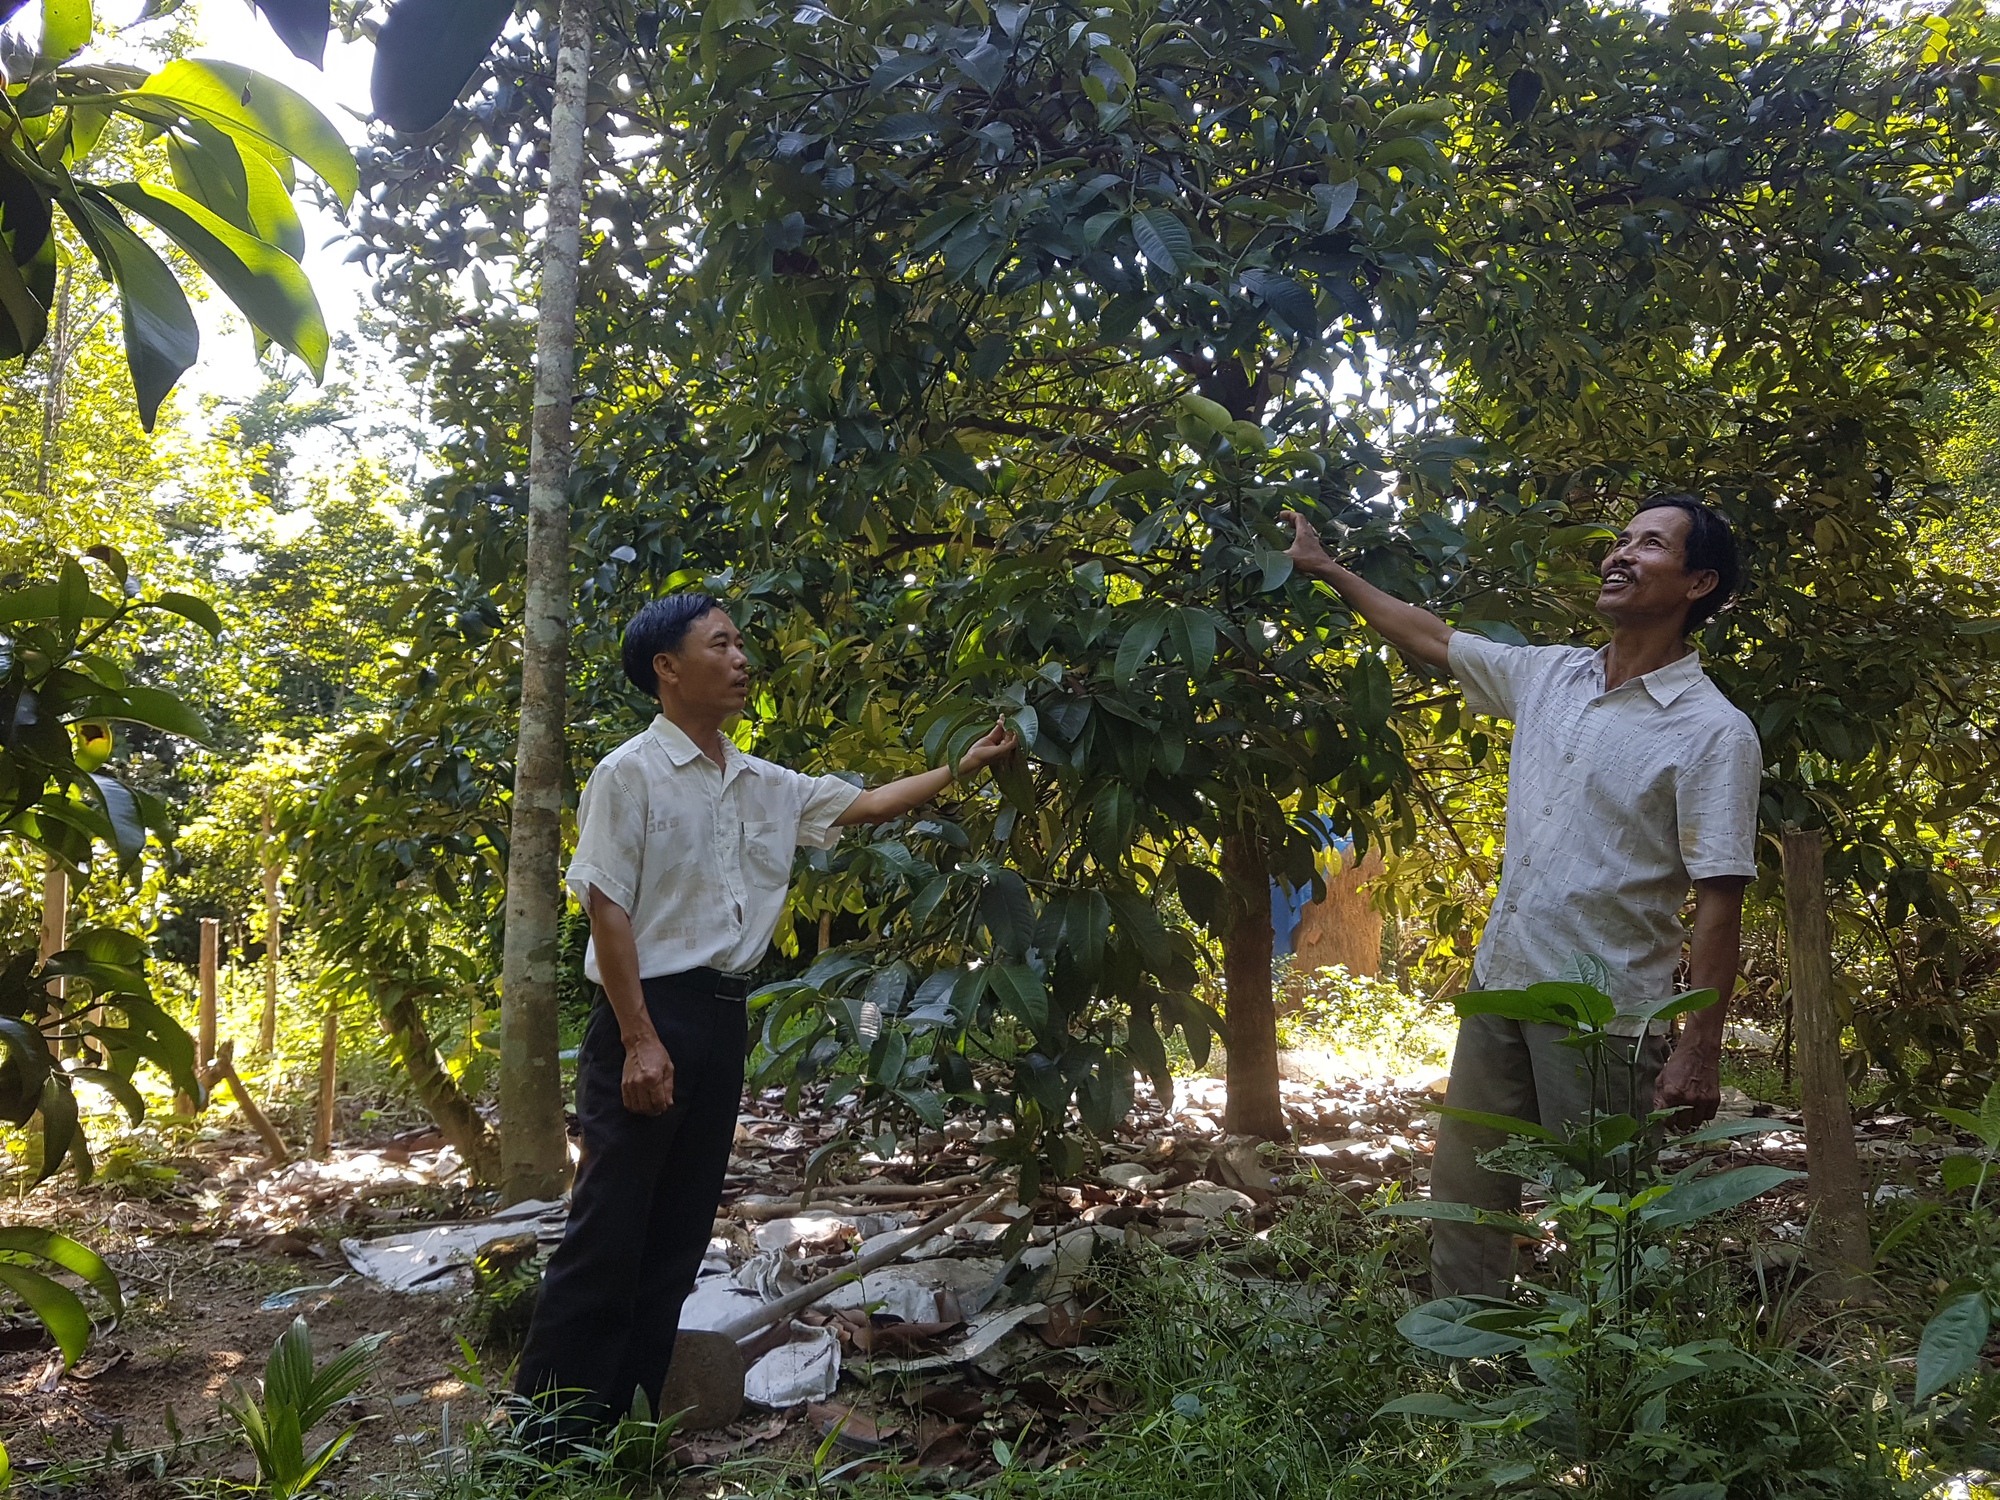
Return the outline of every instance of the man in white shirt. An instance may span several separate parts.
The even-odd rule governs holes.
[[[1755,844],[1762,757],[1753,726],[1707,678],[1687,637],[1725,603],[1738,582],[1737,546],[1723,517],[1691,495],[1663,495],[1644,502],[1601,563],[1597,609],[1614,627],[1605,648],[1507,646],[1461,630],[1376,588],[1333,561],[1308,523],[1293,512],[1295,569],[1326,582],[1397,650],[1459,679],[1468,708],[1514,722],[1502,880],[1474,962],[1476,988],[1516,988],[1557,977],[1573,954],[1595,954],[1610,965],[1612,997],[1625,1012],[1669,996],[1685,944],[1691,988],[1715,988],[1724,1001],[1692,1015],[1669,1057],[1666,1037],[1629,1022],[1638,1097],[1619,1086],[1597,1105],[1612,1113],[1673,1109],[1692,1122],[1712,1117],[1719,1102],[1719,1058],[1727,1003],[1737,980],[1743,891],[1756,872]],[[1589,1080],[1563,1029],[1478,1015],[1462,1021],[1447,1096],[1451,1106],[1564,1126],[1590,1111]],[[1437,1295],[1501,1295],[1513,1279],[1513,1237],[1503,1231],[1440,1221],[1433,1224],[1432,1279]],[[1519,1181],[1482,1168],[1475,1158],[1504,1137],[1449,1118],[1442,1123],[1431,1176],[1432,1197],[1511,1213],[1519,1205]],[[1696,902],[1691,935],[1680,919],[1691,886]]]
[[[893,819],[1013,751],[1017,740],[998,725],[958,763],[865,791],[838,776],[806,776],[740,752],[721,729],[745,705],[749,673],[741,635],[727,613],[707,595],[680,594],[651,602],[634,617],[623,638],[623,665],[628,678],[661,706],[650,726],[599,762],[580,799],[578,843],[565,881],[591,916],[585,974],[602,988],[577,1059],[577,1111],[585,1144],[564,1239],[550,1259],[516,1380],[521,1395],[546,1398],[560,1413],[539,1435],[563,1439],[604,1427],[631,1409],[636,1389],[656,1412],[684,1301],[711,1236],[737,1120],[746,1056],[748,975],[763,959],[784,906],[796,846],[832,847],[844,826]]]

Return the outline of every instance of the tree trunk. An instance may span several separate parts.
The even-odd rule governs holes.
[[[419,1099],[448,1142],[459,1152],[477,1181],[488,1184],[500,1179],[503,1149],[472,1104],[440,1062],[417,1000],[407,995],[381,1007],[383,1025],[395,1045]],[[561,1108],[556,1109],[555,1120],[567,1160],[567,1140]]]
[[[1815,1261],[1844,1299],[1868,1296],[1866,1276],[1871,1257],[1868,1223],[1845,1072],[1841,1058],[1841,1023],[1832,985],[1832,945],[1824,876],[1824,837],[1820,831],[1787,829],[1783,837],[1787,939],[1801,1101],[1807,1146],[1808,1196],[1812,1206],[1811,1241]]]
[[[1225,1130],[1274,1140],[1286,1136],[1277,1064],[1276,1017],[1272,989],[1273,934],[1267,853],[1260,833],[1243,831],[1224,837],[1221,861],[1232,915],[1224,941],[1225,1008],[1228,1025]]]
[[[318,1080],[315,1120],[311,1150],[313,1157],[323,1159],[329,1156],[332,1149],[336,1108],[336,1078],[338,1039],[338,1009],[333,1002],[329,1000],[324,1013]]]
[[[556,985],[561,896],[559,878],[569,604],[567,483],[571,466],[571,426],[585,116],[592,24],[589,0],[563,0],[552,111],[546,230],[542,264],[532,422],[519,737],[512,808],[502,975],[501,1142],[503,1202],[556,1197],[566,1185],[569,1166],[561,1096]]]
[[[273,853],[273,820],[269,791],[264,794],[262,814],[263,851],[264,861],[263,876],[266,926],[264,964],[265,991],[259,1029],[259,1052],[268,1056],[274,1049],[277,1015],[281,928],[281,868]]]

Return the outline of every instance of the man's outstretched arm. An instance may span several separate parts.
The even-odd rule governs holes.
[[[838,827],[887,821],[933,799],[957,778],[964,778],[1012,753],[1019,739],[997,722],[993,730],[968,750],[955,769],[942,767],[900,779],[860,793],[834,823]]]
[[[1326,550],[1314,526],[1298,512],[1286,511],[1279,517],[1295,526],[1295,538],[1288,552],[1296,572],[1328,582],[1347,604],[1404,656],[1443,670],[1450,670],[1449,643],[1455,629],[1430,611],[1397,599],[1340,565]]]

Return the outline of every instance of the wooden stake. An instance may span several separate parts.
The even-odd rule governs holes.
[[[45,869],[39,942],[39,955],[43,963],[67,946],[67,909],[69,897],[69,879],[67,869],[51,858]],[[59,1002],[66,992],[66,980],[57,979],[52,990],[53,997]]]
[[[263,875],[265,906],[264,1003],[259,1025],[259,1052],[267,1056],[274,1050],[277,1018],[281,929],[281,866],[273,851],[273,819],[270,795],[267,789],[263,797],[262,826],[264,861]]]
[[[215,1059],[217,1045],[217,975],[220,922],[214,918],[202,918],[200,928],[198,1039],[198,1062],[204,1067]]]
[[[1818,830],[1787,829],[1782,837],[1793,1033],[1807,1146],[1808,1192],[1812,1213],[1810,1242],[1815,1263],[1831,1280],[1841,1300],[1864,1299],[1871,1293],[1866,1279],[1871,1257],[1868,1222],[1845,1073],[1841,1058],[1841,1022],[1833,990],[1832,943],[1824,874],[1824,835]]]
[[[270,1163],[279,1164],[290,1160],[290,1152],[282,1137],[251,1097],[233,1065],[233,1041],[224,1041],[220,1045],[214,1058],[203,1070],[204,1087],[212,1090],[214,1082],[221,1081],[227,1084],[242,1113],[263,1140]]]
[[[216,1042],[217,965],[219,941],[219,920],[204,917],[200,922],[199,993],[196,1040],[197,1049],[196,1066],[206,1092],[210,1085],[208,1070],[215,1056]],[[196,1101],[186,1095],[177,1095],[174,1104],[175,1114],[182,1116],[193,1116],[199,1111]]]
[[[332,1143],[335,1111],[336,1060],[338,1040],[338,1017],[335,1005],[329,1000],[324,1016],[318,1080],[318,1098],[312,1147],[313,1157],[324,1158],[329,1155]]]

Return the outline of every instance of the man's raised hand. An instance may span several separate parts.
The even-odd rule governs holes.
[[[1286,554],[1291,559],[1295,571],[1306,576],[1327,578],[1336,562],[1326,549],[1316,527],[1297,511],[1287,510],[1280,513],[1279,520],[1292,523],[1295,533],[1293,541]]]
[[[1012,754],[1018,744],[1018,735],[1006,730],[1002,721],[996,719],[995,728],[969,748],[958,764],[957,773],[960,777],[970,776],[983,768]]]

